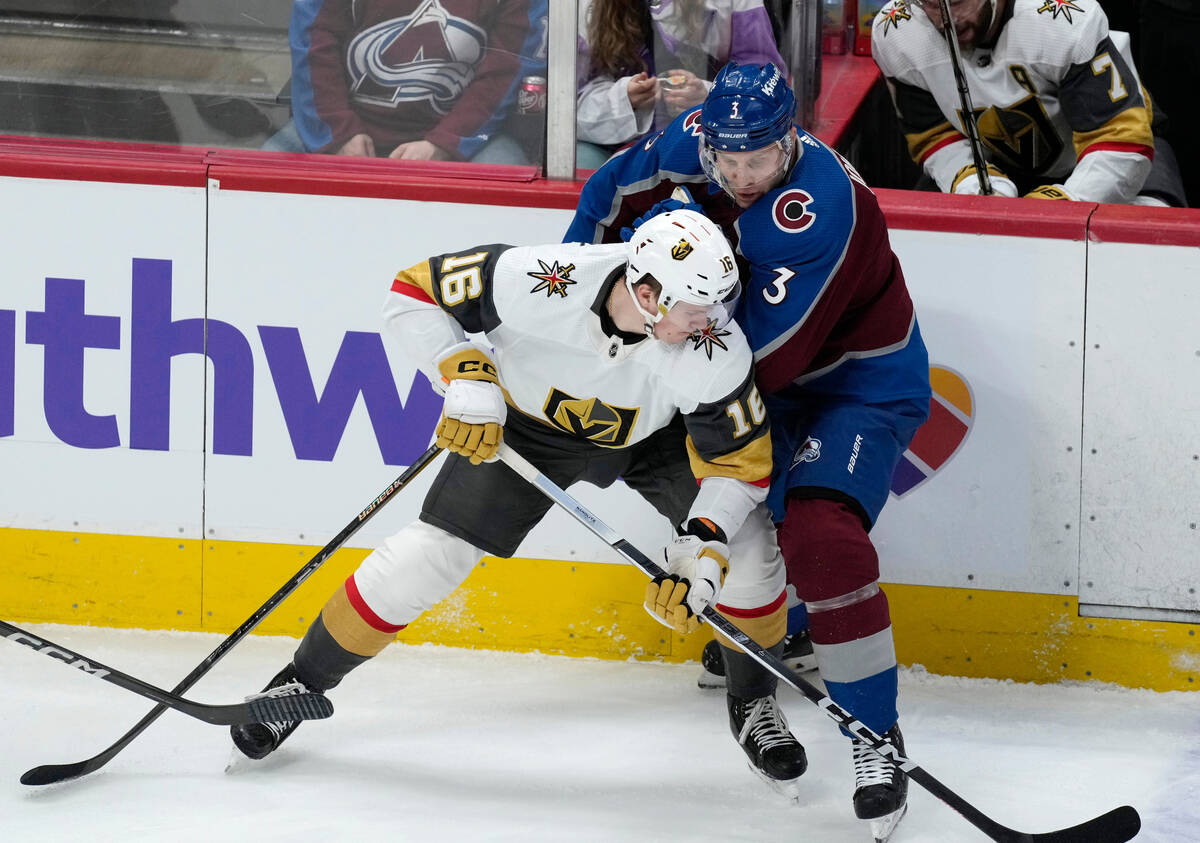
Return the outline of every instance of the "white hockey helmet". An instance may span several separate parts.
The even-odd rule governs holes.
[[[730,321],[740,293],[739,273],[732,250],[719,226],[700,213],[685,208],[658,214],[635,229],[627,245],[628,259],[625,282],[645,322],[646,333],[651,334],[656,324],[667,318],[677,322],[679,327],[690,324],[697,331],[705,326],[699,323],[700,313],[706,323],[715,323],[718,328]],[[638,302],[635,287],[645,281],[654,281],[660,286],[657,312],[647,312]]]

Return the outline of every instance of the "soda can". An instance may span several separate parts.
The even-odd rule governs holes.
[[[538,76],[527,76],[522,79],[518,90],[517,103],[517,111],[521,114],[543,113],[546,107],[547,83],[546,78]]]

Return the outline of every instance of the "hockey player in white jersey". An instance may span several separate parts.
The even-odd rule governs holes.
[[[458,587],[485,554],[509,558],[552,503],[494,456],[502,438],[561,488],[583,479],[604,488],[620,478],[676,526],[678,537],[664,549],[667,579],[648,583],[644,605],[658,620],[684,634],[698,628],[697,612],[716,601],[749,636],[779,656],[785,629],[784,567],[766,507],[772,453],[768,419],[754,381],[752,355],[742,331],[729,319],[739,286],[734,254],[719,227],[700,214],[682,210],[656,217],[638,228],[628,243],[605,245],[559,244],[536,247],[483,246],[432,258],[397,274],[385,305],[386,332],[444,394],[444,414],[436,430],[437,443],[451,451],[424,501],[420,518],[384,542],[330,598],[288,664],[267,686],[275,695],[288,685],[326,690],[383,648],[407,625]],[[729,717],[753,770],[779,791],[792,796],[808,762],[774,700],[776,678],[748,657],[730,664],[727,680]],[[250,759],[269,755],[299,724],[293,722],[233,727],[233,743]],[[487,344],[468,341],[468,334],[485,335]]]
[[[1106,16],[1097,0],[950,0],[951,14],[993,192],[1001,196],[1157,205],[1186,205],[1174,156],[1168,144],[1153,132],[1153,101],[1141,84],[1123,33],[1110,33]],[[980,186],[966,129],[950,51],[942,35],[943,22],[940,0],[891,0],[873,20],[872,53],[888,84],[912,157],[943,192],[980,193]]]

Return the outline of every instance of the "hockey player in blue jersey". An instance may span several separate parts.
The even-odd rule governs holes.
[[[588,180],[565,240],[608,242],[620,239],[621,229],[672,204],[671,195],[683,187],[705,214],[720,224],[736,250],[745,287],[736,316],[750,343],[775,437],[771,503],[791,584],[805,603],[819,671],[833,700],[904,752],[897,711],[897,666],[887,600],[879,585],[879,559],[868,534],[888,496],[893,467],[929,411],[928,361],[911,300],[875,196],[848,161],[794,124],[795,97],[776,67],[730,64],[719,73],[703,107],[681,114],[672,124],[615,155]],[[907,776],[852,739],[855,815],[870,822],[877,839],[886,839],[906,810]],[[748,656],[722,646],[727,670]]]

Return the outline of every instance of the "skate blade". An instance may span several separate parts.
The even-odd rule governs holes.
[[[701,689],[705,690],[722,689],[726,689],[726,678],[712,673],[706,670],[704,670],[697,680],[697,686]]]
[[[798,803],[802,794],[802,788],[799,777],[789,780],[779,780],[769,777],[747,760],[747,766],[749,770],[772,790],[791,802]]]
[[[251,769],[255,765],[255,761],[247,756],[234,746],[230,749],[230,757],[224,769],[225,775],[236,775]]]
[[[896,827],[907,812],[907,802],[897,810],[880,818],[868,820],[876,843],[888,843]]]

